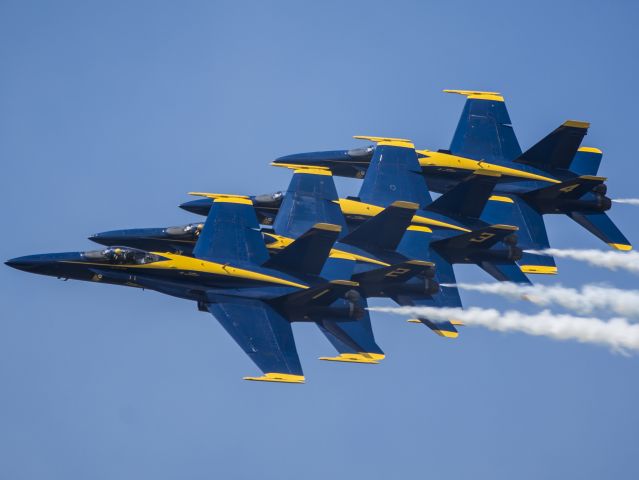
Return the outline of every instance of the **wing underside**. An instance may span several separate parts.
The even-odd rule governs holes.
[[[304,378],[294,339],[290,322],[263,301],[252,299],[217,296],[212,298],[215,303],[208,303],[207,308],[264,374],[259,377],[245,377],[246,380],[252,380],[294,383],[304,383]]]

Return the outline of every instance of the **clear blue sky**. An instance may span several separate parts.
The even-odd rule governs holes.
[[[585,143],[605,150],[601,174],[608,176],[612,196],[639,196],[636,144],[639,73],[637,2],[372,2],[0,1],[0,142],[1,260],[30,253],[89,249],[88,235],[108,229],[178,224],[195,218],[176,208],[190,190],[256,194],[286,188],[290,173],[267,166],[274,157],[295,152],[355,146],[355,134],[402,136],[426,148],[448,147],[463,99],[440,93],[445,87],[503,91],[522,147],[527,147],[568,118],[593,122]],[[381,365],[343,365],[316,360],[333,350],[312,325],[293,326],[308,382],[305,386],[246,383],[240,377],[258,371],[216,322],[187,302],[149,292],[30,275],[0,266],[0,479],[313,479],[336,478],[639,479],[639,357],[622,357],[600,347],[466,328],[457,341],[447,341],[396,316],[374,314],[374,329],[388,357]],[[618,287],[637,288],[638,278],[559,260],[561,275],[544,282],[574,286],[602,280]],[[558,247],[605,247],[566,218],[548,221],[552,244]],[[617,205],[611,214],[632,241],[639,243],[638,209]],[[521,307],[492,297],[465,293],[466,305]],[[489,279],[478,269],[463,267],[457,276],[469,282]],[[355,184],[342,181],[342,194],[354,193]]]

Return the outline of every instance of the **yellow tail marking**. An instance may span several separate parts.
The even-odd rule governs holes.
[[[447,89],[442,91],[446,93],[451,93],[463,95],[470,99],[490,100],[503,102],[504,100],[503,96],[498,92],[472,91],[474,90],[461,90]]]
[[[508,197],[495,195],[493,195],[489,197],[489,200],[494,201],[502,202],[507,203],[515,203],[513,202],[515,201]]]
[[[375,142],[381,146],[396,146],[398,147],[414,149],[414,145],[411,140],[407,139],[396,138],[388,137],[364,136],[354,136],[355,139],[359,139],[368,140]]]
[[[589,128],[591,123],[580,121],[569,120],[565,122],[564,121],[563,126],[570,127],[585,129]]]
[[[412,231],[418,231],[428,233],[432,233],[432,229],[429,228],[425,226],[417,225],[410,225],[407,229],[407,230]]]
[[[325,223],[318,223],[314,225],[313,224],[313,228],[319,230],[329,231],[336,232],[341,232],[342,228],[340,225]]]
[[[267,373],[260,377],[243,377],[244,380],[257,381],[273,382],[290,383],[305,383],[305,377],[302,375],[298,375],[279,373]]]
[[[308,174],[328,176],[332,176],[332,171],[328,167],[318,166],[314,166],[300,164],[284,163],[279,163],[271,162],[271,166],[287,168],[294,170],[294,174]]]
[[[632,245],[622,244],[609,243],[608,245],[615,249],[622,251],[629,251],[633,249]]]
[[[603,152],[599,148],[593,147],[580,147],[578,150],[578,151],[585,152],[602,154]]]

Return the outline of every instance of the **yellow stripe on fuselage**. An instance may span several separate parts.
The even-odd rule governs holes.
[[[333,258],[339,258],[364,262],[382,266],[389,266],[390,264],[380,261],[376,259],[338,249],[332,248],[329,255]],[[266,245],[269,250],[280,250],[285,248],[293,242],[293,238],[286,237],[272,233],[264,233],[276,241]]]
[[[104,268],[128,268],[146,270],[178,270],[190,272],[196,272],[207,273],[224,277],[239,278],[249,280],[294,287],[308,290],[309,286],[274,276],[232,266],[181,255],[162,252],[150,252],[168,259],[145,264],[130,264],[116,265],[93,262],[71,261],[64,261],[64,263],[72,263],[88,265],[98,265]]]
[[[418,158],[421,167],[433,167],[448,168],[468,171],[472,172],[484,170],[508,176],[548,182],[557,184],[562,182],[553,178],[540,175],[525,171],[507,167],[448,154],[426,150],[417,150],[417,153],[424,156]]]
[[[334,202],[339,203],[342,213],[345,215],[354,215],[372,217],[382,212],[385,208],[378,206],[354,200],[340,198],[340,199]],[[418,215],[414,215],[412,219],[412,223],[434,226],[466,232],[470,232],[470,230],[453,224]]]

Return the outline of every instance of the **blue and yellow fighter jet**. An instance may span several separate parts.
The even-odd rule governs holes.
[[[619,250],[631,250],[631,245],[605,212],[611,208],[611,201],[607,196],[606,178],[596,176],[602,157],[601,149],[580,146],[589,126],[587,122],[567,121],[522,154],[503,97],[500,93],[460,90],[445,90],[466,96],[467,100],[449,149],[436,151],[417,150],[421,170],[432,192],[444,193],[456,187],[470,175],[477,172],[489,172],[498,175],[494,193],[481,216],[485,222],[518,225],[519,245],[524,249],[542,249],[550,247],[542,215],[551,214],[565,214],[612,247]],[[277,162],[330,167],[335,175],[358,178],[363,178],[370,165],[375,151],[375,146],[365,148],[298,154],[280,158]],[[552,257],[525,253],[519,264],[524,273],[554,274],[557,270]]]
[[[276,257],[270,257],[261,234],[252,201],[247,196],[211,195],[212,203],[208,217],[199,234],[190,256],[164,252],[143,251],[129,247],[110,247],[103,250],[26,256],[9,260],[7,265],[28,272],[66,278],[145,288],[197,302],[199,309],[213,314],[232,337],[262,371],[264,375],[245,379],[275,382],[303,383],[304,379],[291,328],[292,321],[313,321],[330,334],[329,340],[349,354],[336,358],[342,361],[359,361],[374,363],[385,355],[374,342],[365,302],[357,290],[358,284],[350,280],[354,262],[349,258],[328,258],[342,227],[337,225],[321,223],[312,226],[294,241],[290,242]],[[413,275],[433,267],[429,264],[414,262],[407,266]]]

